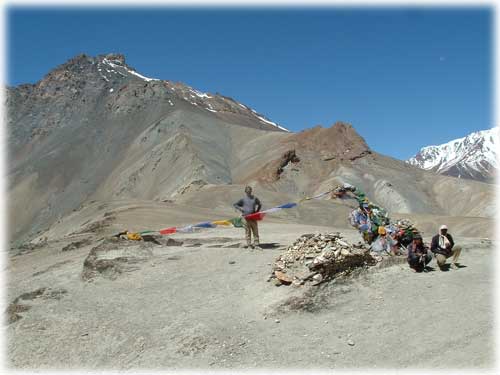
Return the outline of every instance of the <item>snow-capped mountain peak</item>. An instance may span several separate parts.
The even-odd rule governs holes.
[[[469,178],[484,181],[492,181],[498,168],[497,150],[499,131],[497,126],[493,128],[472,133],[464,137],[439,145],[427,146],[423,148],[413,157],[406,161],[408,163],[426,170],[433,170],[439,173],[464,178]]]
[[[231,98],[220,95],[212,95],[208,93],[201,92],[185,84],[179,83],[174,83],[169,81],[146,77],[127,65],[124,56],[119,54],[100,55],[97,60],[97,69],[102,79],[108,83],[112,82],[118,77],[132,77],[147,82],[155,81],[161,83],[169,90],[180,98],[197,107],[213,113],[219,113],[221,114],[229,112],[246,116],[258,121],[268,127],[270,126],[288,132],[289,130],[272,121],[248,106],[242,104]],[[115,88],[111,88],[109,92],[113,92]],[[172,101],[168,102],[173,106]]]

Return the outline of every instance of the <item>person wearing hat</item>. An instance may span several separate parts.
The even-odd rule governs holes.
[[[370,206],[368,202],[362,202],[358,209],[354,210],[351,214],[351,224],[359,230],[363,238],[363,240],[369,244],[372,242],[375,236],[372,232],[372,226],[371,217],[372,211]]]
[[[435,235],[432,239],[431,244],[431,250],[435,255],[437,263],[440,269],[443,270],[447,258],[452,257],[450,268],[454,269],[458,269],[458,266],[456,264],[461,252],[461,246],[455,246],[452,236],[448,232],[448,227],[445,225],[441,225],[439,229],[439,234]]]
[[[408,262],[411,269],[416,272],[421,272],[425,270],[427,264],[432,260],[432,256],[428,249],[424,244],[421,235],[417,233],[413,237],[413,241],[407,246],[408,254]]]
[[[377,232],[378,236],[376,240],[370,245],[370,250],[378,253],[385,252],[389,254],[395,255],[398,251],[397,246],[397,241],[393,239],[384,226],[379,226]]]

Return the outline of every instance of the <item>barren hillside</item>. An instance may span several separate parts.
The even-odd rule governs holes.
[[[81,55],[56,68],[35,85],[22,85],[8,90],[7,105],[9,117],[9,218],[11,241],[21,242],[43,235],[45,231],[63,221],[69,215],[78,215],[82,208],[94,202],[105,204],[115,201],[125,203],[174,201],[186,207],[229,209],[245,184],[253,185],[266,206],[297,200],[304,196],[325,191],[339,183],[348,182],[364,190],[372,200],[387,208],[391,213],[414,214],[432,214],[444,216],[492,217],[494,210],[492,185],[436,175],[372,151],[351,125],[340,122],[326,128],[320,126],[297,133],[290,133],[249,107],[225,96],[202,93],[186,85],[144,77],[126,64],[123,55],[109,55],[93,57]],[[301,207],[294,213],[296,221],[323,224],[339,215],[344,217],[349,208],[347,204],[330,202],[311,210]],[[163,221],[171,221],[167,214]]]

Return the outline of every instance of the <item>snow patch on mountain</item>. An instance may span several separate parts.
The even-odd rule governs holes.
[[[253,109],[230,98],[225,97],[218,94],[214,95],[199,91],[187,85],[148,77],[142,75],[129,67],[125,63],[124,58],[120,59],[117,55],[107,55],[98,61],[98,71],[101,76],[106,82],[110,82],[111,76],[108,74],[118,74],[124,77],[132,75],[137,77],[147,82],[155,81],[162,82],[166,88],[178,97],[183,99],[195,107],[201,108],[213,113],[217,113],[232,112],[255,118],[256,120],[284,131],[289,132],[289,130],[270,120]],[[238,109],[234,110],[235,104]],[[108,75],[104,75],[104,70]]]
[[[433,170],[438,173],[452,175],[457,177],[470,178],[481,180],[488,180],[493,179],[495,173],[498,168],[498,157],[497,150],[499,131],[498,127],[472,133],[467,136],[439,145],[428,146],[423,148],[413,157],[406,161],[408,163],[426,170]]]
[[[122,69],[129,73],[138,77],[148,82],[151,81],[159,81],[159,79],[150,78],[142,75],[133,70],[132,70],[125,66],[123,66],[119,60],[108,60],[107,58],[103,58],[103,63],[115,69]],[[109,73],[111,73],[111,71],[107,69],[105,70]],[[119,70],[118,72],[114,70],[112,71],[115,73],[119,73]]]

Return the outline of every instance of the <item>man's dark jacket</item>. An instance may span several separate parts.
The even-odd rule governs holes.
[[[447,256],[451,254],[451,251],[454,245],[454,243],[453,239],[451,235],[447,233],[446,236],[448,239],[451,245],[449,249],[441,248],[439,245],[439,239],[440,235],[438,234],[433,237],[431,243],[431,251],[436,254],[441,254]]]

